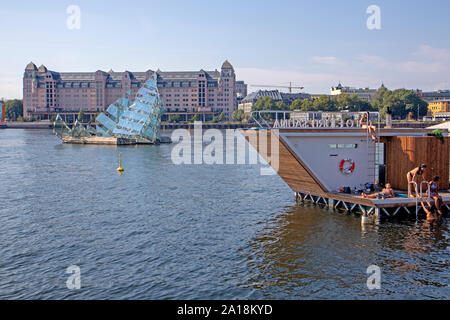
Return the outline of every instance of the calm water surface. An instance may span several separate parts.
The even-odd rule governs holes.
[[[374,222],[362,227],[360,217],[312,207],[295,205],[292,192],[278,176],[260,176],[260,166],[229,165],[225,166],[175,166],[171,161],[172,145],[128,147],[84,146],[63,145],[50,131],[0,130],[0,299],[356,299],[386,299],[450,298],[449,219],[437,224],[412,221],[390,221]],[[382,289],[368,291],[366,268],[376,264],[382,268]],[[66,288],[66,268],[74,264],[81,268],[81,290],[71,291]],[[120,177],[116,172],[119,151],[123,153],[125,174]]]

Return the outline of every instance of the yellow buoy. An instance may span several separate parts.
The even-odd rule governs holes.
[[[123,171],[124,173],[124,169],[122,167],[122,153],[120,153],[119,164],[119,168],[117,168],[117,171],[122,173]]]

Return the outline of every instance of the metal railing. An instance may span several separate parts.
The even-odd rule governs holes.
[[[343,121],[343,126],[333,126],[328,128],[347,128],[351,127],[346,125],[351,119],[353,124],[352,128],[361,128],[360,121],[362,116],[368,113],[367,111],[355,112],[341,112],[311,111],[298,111],[276,110],[259,110],[251,112],[251,118],[260,128],[273,128],[274,124],[281,122],[285,124],[289,121],[292,123],[294,121],[306,121],[308,125],[313,125],[321,121],[331,122],[336,121]],[[368,120],[368,126],[372,122],[370,118],[376,118],[378,133],[381,128],[381,116],[379,112],[369,112],[370,116]],[[282,129],[299,129],[303,128],[294,125],[293,127],[287,127]],[[323,128],[327,128],[326,124]],[[295,118],[292,117],[294,114]]]

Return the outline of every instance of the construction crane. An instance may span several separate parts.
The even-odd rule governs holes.
[[[289,89],[289,93],[292,93],[293,89],[300,90],[304,89],[304,87],[298,87],[292,86],[292,84],[290,81],[289,86],[285,86],[267,85],[249,85],[252,87],[269,88],[282,88]]]

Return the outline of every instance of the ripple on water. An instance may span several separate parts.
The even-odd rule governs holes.
[[[278,176],[260,176],[259,166],[175,166],[170,161],[172,145],[131,148],[62,145],[49,131],[5,130],[0,136],[0,174],[4,183],[0,184],[0,245],[2,256],[0,263],[0,298],[7,299],[323,299],[423,298],[449,299],[449,242],[448,219],[438,225],[410,222],[389,222],[373,223],[362,228],[360,218],[309,206],[294,207],[292,193]],[[367,267],[374,264],[382,268],[382,289],[377,291],[366,290]],[[82,290],[68,291],[66,268],[78,264],[82,273]],[[125,174],[119,177],[115,171],[119,151],[123,153]]]

